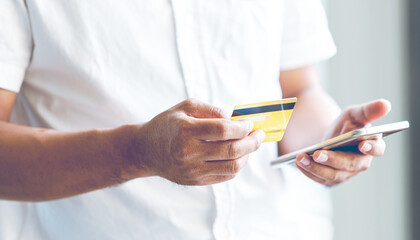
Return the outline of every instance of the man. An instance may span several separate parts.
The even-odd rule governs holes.
[[[296,166],[281,170],[270,168],[269,163],[276,156],[368,124],[384,116],[390,109],[389,102],[382,100],[352,107],[341,113],[332,99],[322,90],[313,64],[334,55],[335,50],[320,2],[312,0],[250,1],[145,0],[141,1],[30,1],[9,0],[1,2],[0,59],[0,117],[0,199],[0,239],[329,239],[331,235],[328,190],[323,185],[335,185],[368,168],[372,157],[382,155],[386,146],[382,140],[360,142],[358,152],[317,151],[312,158],[301,153]],[[251,132],[252,123],[245,121],[229,121],[226,111],[238,104],[280,99],[297,96],[298,102],[284,138],[280,143],[261,143],[265,136],[262,131]]]

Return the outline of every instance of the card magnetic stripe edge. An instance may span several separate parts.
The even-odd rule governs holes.
[[[290,110],[294,109],[294,107],[296,103],[294,102],[290,102],[292,103],[282,103],[273,105],[261,106],[245,108],[237,109],[234,110],[232,116],[233,117],[241,116],[246,115],[257,114],[261,113],[279,111]]]
[[[249,119],[254,122],[254,130],[258,129],[263,130],[266,134],[266,138],[263,142],[274,141],[280,141],[282,138],[292,112],[297,100],[296,98],[290,98],[274,101],[264,102],[239,105],[235,107],[232,115],[231,120]]]

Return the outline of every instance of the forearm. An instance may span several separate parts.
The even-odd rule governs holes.
[[[324,92],[320,86],[312,87],[305,90],[301,91],[296,95],[292,97],[298,97],[298,100],[289,123],[283,139],[279,144],[279,154],[281,155],[316,143],[322,140],[326,132],[337,117],[341,111],[333,99],[328,94]],[[285,96],[289,98],[293,96]]]
[[[135,177],[146,176],[145,172],[136,172],[137,176],[132,172],[134,168],[129,155],[130,130],[125,127],[107,130],[94,130],[71,133],[62,133],[57,131],[27,127],[0,122],[0,198],[13,200],[38,201],[55,199],[67,197],[110,186],[126,181]],[[142,162],[141,158],[135,161]]]

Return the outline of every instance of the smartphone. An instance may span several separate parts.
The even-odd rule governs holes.
[[[356,146],[362,141],[365,140],[375,139],[393,134],[404,130],[409,128],[409,121],[403,121],[387,124],[371,127],[361,128],[330,139],[320,143],[280,156],[278,158],[271,162],[271,166],[274,167],[279,168],[286,165],[295,163],[297,155],[302,153],[306,153],[311,156],[312,156],[315,151],[320,150],[338,150]]]

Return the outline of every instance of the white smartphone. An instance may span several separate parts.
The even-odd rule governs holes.
[[[274,167],[279,168],[288,164],[292,164],[296,162],[296,156],[302,153],[306,153],[312,156],[314,152],[318,150],[337,149],[348,147],[356,146],[361,141],[371,139],[375,139],[387,136],[392,134],[409,128],[409,121],[400,121],[402,122],[391,123],[372,127],[368,127],[355,130],[314,145],[280,156],[278,158],[271,162],[271,166]]]

